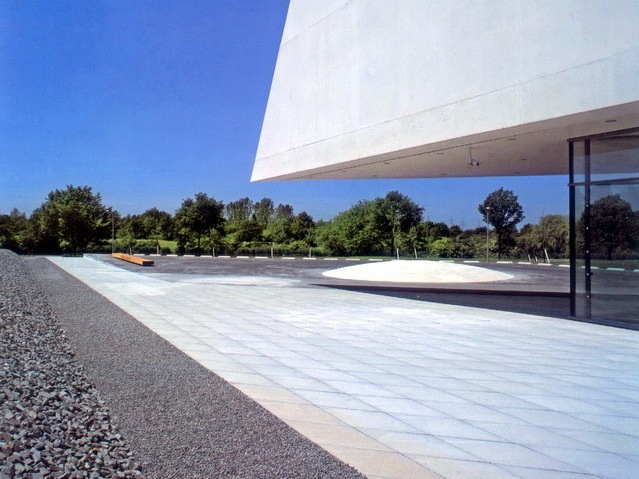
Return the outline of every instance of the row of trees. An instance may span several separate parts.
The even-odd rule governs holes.
[[[152,208],[140,214],[123,216],[103,204],[100,194],[94,194],[90,187],[69,187],[49,193],[42,205],[28,217],[17,210],[0,216],[0,246],[24,253],[75,253],[83,251],[110,251],[113,237],[115,249],[134,252],[222,253],[289,254],[352,255],[407,255],[458,258],[485,257],[488,248],[490,255],[542,260],[546,257],[565,258],[568,254],[568,218],[560,215],[546,215],[536,225],[528,224],[517,230],[524,217],[523,210],[513,192],[502,188],[490,193],[477,209],[489,226],[463,230],[458,226],[424,220],[424,208],[403,194],[393,190],[383,197],[359,202],[329,221],[315,221],[306,211],[296,215],[291,205],[274,203],[269,197],[256,201],[244,198],[225,204],[201,192],[184,200],[174,214]],[[593,239],[592,249],[595,254],[608,259],[621,254],[627,256],[638,249],[639,214],[632,211],[630,204],[615,194],[596,201],[591,208],[591,229],[603,231]],[[580,221],[577,230],[583,232],[584,224]]]

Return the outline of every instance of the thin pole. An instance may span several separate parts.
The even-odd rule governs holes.
[[[486,261],[488,264],[489,260],[489,231],[488,222],[486,228],[487,232],[486,249]]]
[[[486,263],[490,262],[489,261],[489,223],[488,218],[490,207],[486,207],[486,258]]]
[[[111,245],[112,255],[115,251],[115,243],[114,245],[115,237],[114,217],[114,213],[112,207],[111,209],[111,220],[112,232]]]

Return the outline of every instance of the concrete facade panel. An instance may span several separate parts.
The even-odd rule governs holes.
[[[312,0],[297,0],[290,3],[285,27],[282,39],[282,44],[286,43],[294,37],[307,30],[328,17],[332,13],[338,9],[343,7],[346,2],[343,0],[324,0],[320,1]]]
[[[639,110],[620,107],[635,104],[639,99],[639,3],[635,0],[538,0],[527,2],[501,0],[428,2],[423,0],[333,0],[326,2],[291,0],[288,16],[256,158],[253,180],[304,177],[340,170],[340,165],[357,166],[362,178],[377,174],[375,167],[363,168],[367,162],[374,165],[379,156],[399,159],[391,170],[395,177],[420,175],[419,164],[399,161],[409,149],[421,148],[421,152],[452,149],[516,134],[529,134],[547,130],[561,123],[566,130],[577,135],[598,133],[599,123],[621,111],[626,115],[616,126],[639,124]],[[548,135],[539,135],[541,143],[530,143],[531,155],[555,152],[530,170],[530,174],[555,174],[566,170],[550,163],[566,161],[562,155],[567,137],[555,134],[552,146]],[[495,157],[491,175],[521,170],[508,164],[509,158],[521,156],[519,152],[499,146],[490,151]],[[448,171],[429,167],[425,159],[423,175],[441,175]],[[488,171],[468,170],[463,175],[485,175]]]

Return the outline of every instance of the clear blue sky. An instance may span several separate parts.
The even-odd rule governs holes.
[[[154,206],[173,213],[184,199],[202,191],[226,203],[246,196],[256,200],[268,195],[277,203],[290,203],[298,213],[305,210],[317,219],[328,219],[361,199],[371,199],[397,189],[423,206],[429,219],[471,227],[481,224],[477,206],[492,190],[503,186],[517,193],[526,215],[524,222],[536,222],[541,214],[568,212],[567,177],[461,179],[379,180],[255,183],[249,181],[288,4],[288,0],[84,1],[0,0],[0,213],[8,213],[14,206],[30,215],[52,189],[88,185],[101,194],[104,202],[124,214],[139,213]]]

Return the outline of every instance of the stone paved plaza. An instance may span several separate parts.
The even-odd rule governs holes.
[[[553,478],[636,478],[639,466],[639,332],[610,327],[500,311],[432,303],[305,285],[290,279],[259,277],[197,277],[139,274],[88,258],[50,258],[54,263],[81,280],[187,354],[228,381],[319,445],[371,478],[444,478],[448,479]]]

